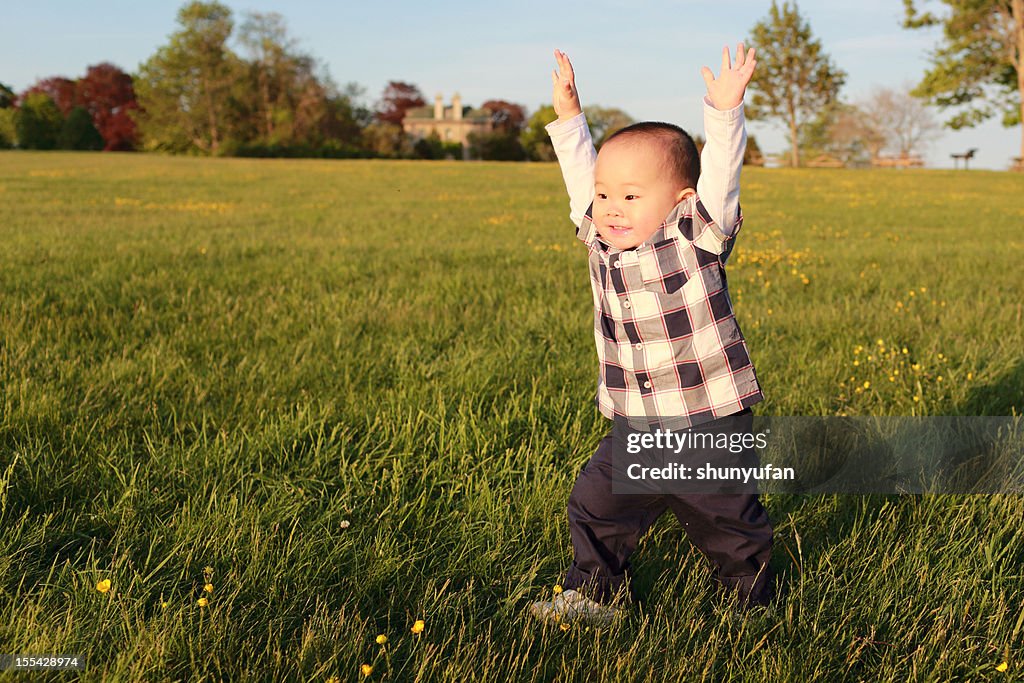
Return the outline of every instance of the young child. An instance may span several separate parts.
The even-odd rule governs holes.
[[[754,50],[739,45],[734,65],[725,47],[718,79],[706,66],[702,70],[708,93],[704,100],[706,144],[699,158],[693,140],[679,127],[662,123],[637,123],[610,136],[596,156],[577,93],[571,64],[565,53],[555,52],[559,72],[553,72],[553,103],[559,119],[547,126],[570,197],[570,207],[578,238],[587,245],[594,302],[594,332],[600,366],[596,403],[608,419],[669,418],[686,426],[750,433],[753,427],[750,406],[764,399],[728,296],[724,267],[742,220],[739,209],[739,179],[746,139],[742,102],[755,66]],[[756,493],[708,493],[651,495],[612,493],[613,436],[607,436],[579,474],[569,498],[568,512],[574,557],[554,600],[534,603],[530,611],[543,621],[609,623],[619,612],[629,569],[629,559],[641,537],[664,511],[671,509],[684,527],[689,538],[714,565],[714,578],[745,605],[769,603],[774,593],[774,577],[769,566],[773,529]]]

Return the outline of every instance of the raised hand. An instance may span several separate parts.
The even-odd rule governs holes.
[[[756,63],[754,58],[755,50],[751,47],[744,56],[744,44],[739,42],[736,55],[735,64],[730,64],[730,52],[727,46],[723,48],[721,72],[717,79],[709,68],[704,66],[701,71],[707,87],[709,99],[714,107],[719,110],[727,110],[732,109],[742,103],[746,86],[751,79]]]
[[[552,72],[553,93],[552,98],[554,108],[560,120],[566,120],[578,115],[582,111],[574,80],[574,74],[572,66],[567,55],[559,50],[555,50],[554,54],[559,70]]]

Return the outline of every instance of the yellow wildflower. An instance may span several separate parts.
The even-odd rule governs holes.
[[[863,388],[866,389],[870,387],[870,381],[868,381],[866,380],[863,384]]]
[[[1008,667],[1008,663],[1005,661],[998,665],[997,664],[996,670],[1000,672],[1003,672],[1007,671]]]
[[[570,624],[566,623],[561,623],[559,627],[561,631],[567,631],[571,628]]]
[[[372,666],[368,664],[363,664],[360,668],[361,673],[364,677],[368,677],[372,674],[373,670]]]
[[[199,607],[206,607],[209,603],[207,599],[208,598],[202,597],[198,599],[197,603]]]
[[[111,586],[111,582],[109,579],[105,579],[97,582],[96,587],[97,590],[102,593],[106,593],[110,590]]]
[[[563,588],[560,584],[556,584],[553,588],[553,592],[555,595],[559,594],[563,592]]]
[[[967,375],[966,379],[969,381],[972,380],[973,376],[973,373],[969,372]]]
[[[386,644],[388,640],[386,635],[384,634],[379,634],[376,638],[375,640],[377,644],[382,645]]]
[[[420,634],[424,630],[425,624],[423,620],[416,620],[411,628],[411,632],[414,634]]]
[[[920,401],[920,397],[916,395],[913,397],[913,401],[915,402],[919,402]]]
[[[330,676],[330,677],[326,679],[325,683],[340,683],[340,679],[336,676]]]
[[[214,589],[212,584],[207,582],[204,586],[204,591],[208,593],[212,593]]]

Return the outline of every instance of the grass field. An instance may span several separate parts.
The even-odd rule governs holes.
[[[533,624],[524,609],[556,584],[570,552],[564,507],[576,473],[608,427],[592,406],[597,373],[585,252],[574,236],[558,168],[547,164],[221,160],[97,154],[2,153],[0,168],[0,653],[80,653],[86,662],[83,680],[358,680],[362,663],[373,666],[370,680],[875,681],[1019,680],[1024,677],[1024,501],[1014,496],[764,496],[776,529],[774,564],[791,590],[781,605],[743,617],[713,595],[708,566],[670,516],[662,517],[634,558],[642,602],[618,630],[552,629]],[[749,169],[742,176],[745,223],[728,271],[734,302],[767,398],[754,412],[772,415],[1019,415],[1023,406],[1024,175],[982,172]]]

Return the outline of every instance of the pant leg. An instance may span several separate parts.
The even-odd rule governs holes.
[[[767,514],[756,494],[689,494],[669,497],[668,505],[683,525],[689,539],[714,565],[714,577],[726,590],[736,591],[741,601],[767,605],[774,594],[774,575],[769,564],[773,541],[773,530]]]
[[[773,542],[773,528],[756,492],[724,493],[688,494],[667,497],[667,504],[683,525],[688,537],[713,564],[715,578],[725,589],[737,592],[741,600],[764,605],[774,596],[774,576],[769,564]],[[720,431],[746,433],[752,432],[753,417],[750,410],[746,409],[740,413],[719,419],[709,427]],[[756,451],[750,448],[737,455],[738,461],[728,463],[744,467],[758,467],[759,463]]]
[[[635,550],[640,538],[666,509],[666,501],[662,496],[612,494],[612,460],[613,438],[610,434],[601,441],[595,453],[580,472],[569,497],[568,514],[574,557],[563,582],[563,588],[580,590],[596,600],[608,600],[623,588],[629,568],[629,558]]]

